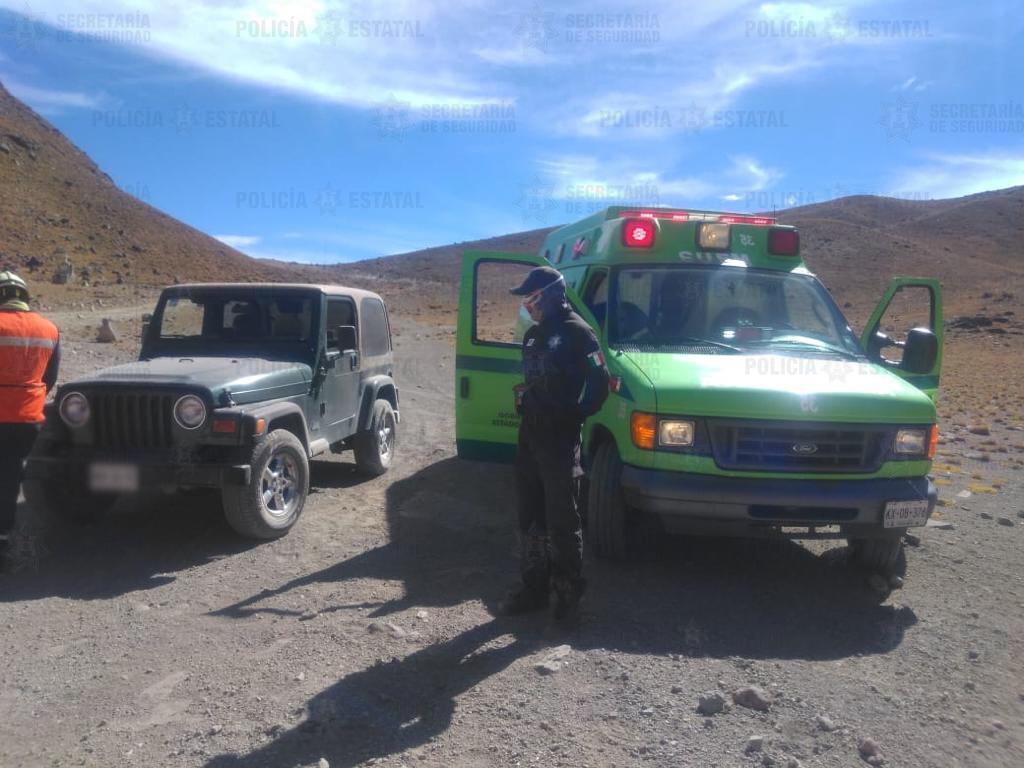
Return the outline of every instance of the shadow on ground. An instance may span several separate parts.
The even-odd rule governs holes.
[[[101,599],[160,586],[174,580],[177,572],[214,560],[243,552],[263,542],[243,539],[226,524],[219,494],[213,491],[171,495],[142,494],[125,498],[93,525],[80,525],[69,522],[43,524],[35,520],[31,509],[25,503],[19,504],[17,532],[12,553],[0,575],[0,603],[57,596],[72,599]],[[349,488],[366,481],[366,476],[357,472],[354,464],[331,461],[313,461],[311,465],[311,490]]]
[[[843,548],[819,557],[796,544],[701,539],[673,541],[652,561],[623,567],[588,561],[590,585],[583,614],[574,626],[554,629],[546,616],[490,620],[447,641],[348,675],[308,701],[309,719],[246,756],[222,755],[209,762],[209,768],[307,765],[325,756],[332,766],[349,766],[423,745],[449,727],[458,695],[508,667],[514,660],[553,643],[570,643],[576,650],[601,649],[624,653],[724,658],[825,660],[891,651],[917,619],[910,609],[876,604],[866,598],[862,575],[846,566]],[[373,615],[381,616],[415,606],[452,606],[477,599],[494,600],[514,576],[512,487],[509,469],[447,459],[392,484],[386,496],[390,543],[220,610],[219,615],[239,617],[266,610],[275,597],[313,583],[337,583],[357,579],[401,580],[406,587],[403,598],[379,605]]]
[[[18,505],[19,524],[13,554],[4,574],[0,574],[0,603],[56,597],[85,600],[110,598],[133,591],[155,588],[174,580],[177,572],[220,558],[236,554],[253,546],[253,542],[241,539],[225,522],[219,496],[215,494],[196,495],[143,495],[127,498],[120,502],[98,522],[92,525],[56,524],[45,530],[37,526],[27,505]]]

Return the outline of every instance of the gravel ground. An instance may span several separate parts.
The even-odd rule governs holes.
[[[280,541],[254,545],[231,534],[213,497],[144,497],[122,504],[100,525],[70,534],[38,536],[24,507],[17,570],[0,575],[0,765],[5,766],[475,766],[535,765],[850,766],[882,761],[893,766],[1024,766],[1024,572],[1024,488],[1011,451],[977,462],[968,430],[943,445],[940,521],[953,527],[917,529],[909,549],[907,585],[882,605],[874,604],[840,546],[673,539],[647,562],[622,567],[588,561],[590,588],[579,623],[563,628],[546,616],[495,620],[487,610],[516,576],[511,471],[454,459],[451,329],[427,329],[399,321],[396,342],[403,401],[398,464],[384,477],[363,481],[346,456],[313,463],[313,493],[297,529]],[[99,346],[68,333],[66,375],[73,376],[133,354],[133,342]],[[1019,444],[1024,434],[1004,423],[986,437]],[[93,315],[66,314],[62,321],[89,323]],[[117,315],[127,324],[136,307]]]

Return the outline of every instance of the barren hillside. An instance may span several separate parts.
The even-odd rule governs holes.
[[[152,286],[193,279],[222,279],[241,274],[250,278],[276,278],[285,272],[280,266],[258,262],[119,190],[103,171],[48,122],[0,86],[0,265],[18,269],[39,287],[50,282],[54,273],[68,260],[75,269],[71,286],[38,289],[44,300],[57,302],[91,294],[84,284],[114,295],[128,292],[126,286]]]

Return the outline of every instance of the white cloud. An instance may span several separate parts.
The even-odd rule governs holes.
[[[0,78],[8,90],[16,97],[42,112],[49,113],[60,112],[67,108],[88,109],[96,109],[102,106],[106,99],[102,95],[85,93],[78,91],[55,90],[29,85],[3,72]]]
[[[287,3],[259,0],[224,3],[189,2],[169,3],[155,0],[33,0],[28,7],[20,0],[0,0],[0,5],[18,13],[31,13],[35,19],[65,34],[91,35],[185,63],[220,76],[299,93],[308,97],[363,108],[376,107],[390,95],[415,107],[427,104],[467,104],[509,98],[494,79],[482,77],[465,66],[467,45],[472,42],[470,22],[449,4],[434,0],[396,0],[383,7],[370,2],[332,3],[321,0],[297,0]]]
[[[241,250],[259,244],[262,239],[260,236],[250,235],[238,235],[225,234],[221,235],[213,235],[213,237],[229,246]]]
[[[534,194],[558,199],[586,201],[596,206],[637,203],[651,205],[691,204],[696,200],[719,198],[734,201],[752,193],[766,189],[782,178],[782,173],[749,156],[731,156],[727,167],[717,173],[686,177],[676,176],[640,163],[634,158],[610,158],[585,155],[564,155],[539,161],[543,189],[534,190]]]
[[[1024,151],[993,150],[974,154],[931,154],[919,165],[899,170],[888,183],[886,193],[891,196],[924,199],[957,197],[1024,184]]]
[[[217,75],[362,109],[373,109],[395,102],[417,106],[530,101],[527,119],[542,132],[598,136],[608,131],[601,118],[607,111],[698,108],[710,112],[730,107],[747,92],[765,83],[780,82],[828,62],[845,66],[866,66],[833,55],[847,43],[819,30],[833,18],[850,16],[871,0],[824,0],[818,3],[760,3],[756,0],[728,0],[681,7],[673,0],[650,0],[643,9],[626,12],[610,0],[570,0],[557,6],[535,4],[519,11],[497,0],[477,0],[469,7],[438,0],[393,0],[385,5],[365,0],[345,3],[328,0],[237,0],[223,3],[147,0],[11,0],[0,0],[0,5],[67,32],[90,35],[178,61]],[[622,28],[623,17],[642,19],[638,29]],[[883,37],[870,39],[872,45],[899,41]],[[808,24],[817,25],[818,33],[806,34]]]

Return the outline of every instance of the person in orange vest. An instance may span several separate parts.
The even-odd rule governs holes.
[[[7,546],[15,521],[17,503],[25,460],[30,452],[44,418],[43,410],[47,394],[56,382],[60,358],[59,331],[53,323],[30,309],[27,283],[11,271],[0,271],[0,559]]]

